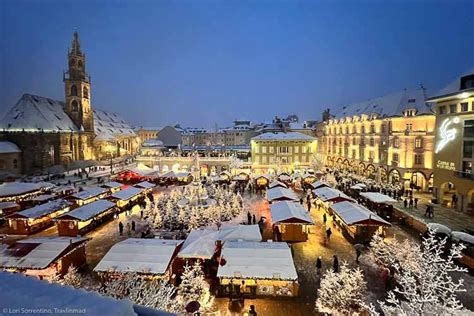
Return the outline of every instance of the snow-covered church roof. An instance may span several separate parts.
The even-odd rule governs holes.
[[[29,94],[23,94],[19,101],[5,115],[0,121],[0,129],[7,131],[22,131],[67,132],[78,132],[80,128],[71,119],[64,110],[64,102],[40,96]],[[116,113],[93,108],[94,128],[97,140],[112,140],[117,136],[132,136],[136,135],[131,126],[121,117]]]
[[[387,117],[402,116],[404,111],[407,109],[416,109],[418,114],[431,114],[433,113],[429,105],[426,101],[425,90],[421,89],[409,90],[404,90],[386,95],[381,97],[370,99],[369,100],[355,103],[344,106],[338,111],[334,112],[334,117],[337,119],[348,117],[357,116],[364,114],[369,115],[376,114],[382,117]]]

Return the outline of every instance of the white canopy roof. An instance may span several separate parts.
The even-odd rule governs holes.
[[[125,201],[130,199],[140,194],[144,191],[144,189],[133,187],[129,187],[125,189],[124,189],[113,194],[110,196],[113,198]]]
[[[330,187],[321,187],[317,189],[315,189],[312,191],[315,195],[317,197],[321,200],[325,202],[335,200],[333,199],[342,198],[352,201],[354,200],[341,191],[335,189]]]
[[[17,241],[16,244],[4,249],[0,254],[0,266],[5,267],[25,268],[36,269],[43,269],[47,267],[73,243],[81,243],[87,241],[89,238],[67,237],[55,237],[50,237],[30,238]],[[18,254],[21,253],[26,253],[20,257]]]
[[[269,189],[271,189],[275,187],[280,187],[287,188],[289,187],[285,184],[277,180],[272,181],[269,185]]]
[[[225,264],[218,267],[217,277],[236,278],[245,278],[287,280],[297,280],[298,276],[294,265],[292,255],[288,244],[283,242],[247,242],[231,241],[225,243],[223,249],[221,257],[225,260]]]
[[[230,241],[261,241],[262,237],[258,225],[225,225],[220,228],[218,236],[218,240],[225,242]]]
[[[0,210],[10,208],[19,207],[19,203],[18,205],[17,203],[12,201],[7,201],[9,202],[0,202]]]
[[[343,220],[345,224],[350,225],[356,225],[379,226],[390,226],[392,225],[377,215],[366,208],[359,204],[354,203],[346,201],[342,201],[331,206],[331,209]]]
[[[34,207],[12,214],[14,218],[15,217],[23,217],[32,219],[39,218],[43,216],[48,215],[57,211],[65,208],[71,205],[71,203],[67,201],[62,199],[57,199],[59,200],[54,200],[47,203],[38,205]]]
[[[267,201],[271,201],[282,198],[286,198],[292,200],[298,200],[298,197],[294,191],[290,189],[278,187],[273,187],[275,188],[269,189],[267,191]]]
[[[375,203],[391,203],[396,202],[396,200],[387,195],[382,194],[378,192],[361,192],[360,195],[366,198]]]
[[[137,187],[146,189],[150,189],[155,187],[156,185],[152,183],[146,181],[142,181],[144,182],[141,182],[135,185]]]
[[[109,272],[133,272],[151,274],[157,274],[162,275],[166,272],[176,249],[183,241],[179,240],[148,239],[138,238],[129,238],[114,245],[107,253],[94,269],[94,271]]]
[[[270,209],[273,223],[277,223],[281,222],[292,223],[292,222],[304,224],[305,223],[310,224],[314,223],[309,213],[305,210],[303,206],[298,203],[285,201],[281,201],[283,202],[278,202],[270,205]]]
[[[188,258],[211,259],[215,252],[216,246],[216,242],[218,239],[218,232],[210,229],[196,229],[192,230],[186,239],[177,257],[184,258]]]
[[[83,191],[73,194],[72,197],[73,197],[80,200],[84,200],[98,196],[102,194],[107,193],[107,190],[104,188],[96,187],[92,187]]]
[[[75,209],[60,216],[56,219],[60,219],[64,217],[73,217],[79,220],[84,221],[89,219],[101,213],[102,213],[115,206],[115,204],[109,201],[105,200],[98,200],[80,207]]]

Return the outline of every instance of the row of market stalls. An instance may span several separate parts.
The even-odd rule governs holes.
[[[316,171],[310,170],[302,174],[296,172],[292,174],[287,173],[283,172],[277,175],[263,174],[257,175],[253,177],[254,183],[257,190],[262,190],[266,189],[271,188],[270,184],[276,181],[285,184],[287,188],[294,186],[299,188],[305,190],[310,187],[311,184],[320,179],[325,174],[318,170]]]

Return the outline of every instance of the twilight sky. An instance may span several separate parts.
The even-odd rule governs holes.
[[[185,0],[175,1],[50,1],[0,0],[0,115],[13,106],[22,94],[28,92],[60,100],[64,99],[62,73],[66,68],[66,55],[75,27],[79,32],[82,48],[86,54],[87,70],[92,76],[92,106],[118,112],[134,125],[159,126],[180,122],[182,126],[210,127],[214,125],[228,126],[234,118],[247,118],[257,121],[269,120],[275,115],[284,116],[294,113],[303,119],[320,119],[323,109],[363,100],[406,88],[414,88],[423,83],[429,93],[437,90],[474,64],[474,0],[420,1],[360,1],[350,0],[314,1],[270,0],[248,1]]]

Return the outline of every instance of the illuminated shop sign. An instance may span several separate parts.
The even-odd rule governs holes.
[[[453,118],[446,118],[441,125],[439,129],[439,135],[440,139],[438,141],[435,151],[435,153],[439,153],[448,143],[455,139],[457,132],[456,128],[450,128],[451,125],[459,123],[459,119],[460,118],[457,117]]]
[[[446,161],[438,160],[436,164],[436,166],[438,169],[442,169],[454,171],[455,169],[455,164],[454,162],[450,162]]]

